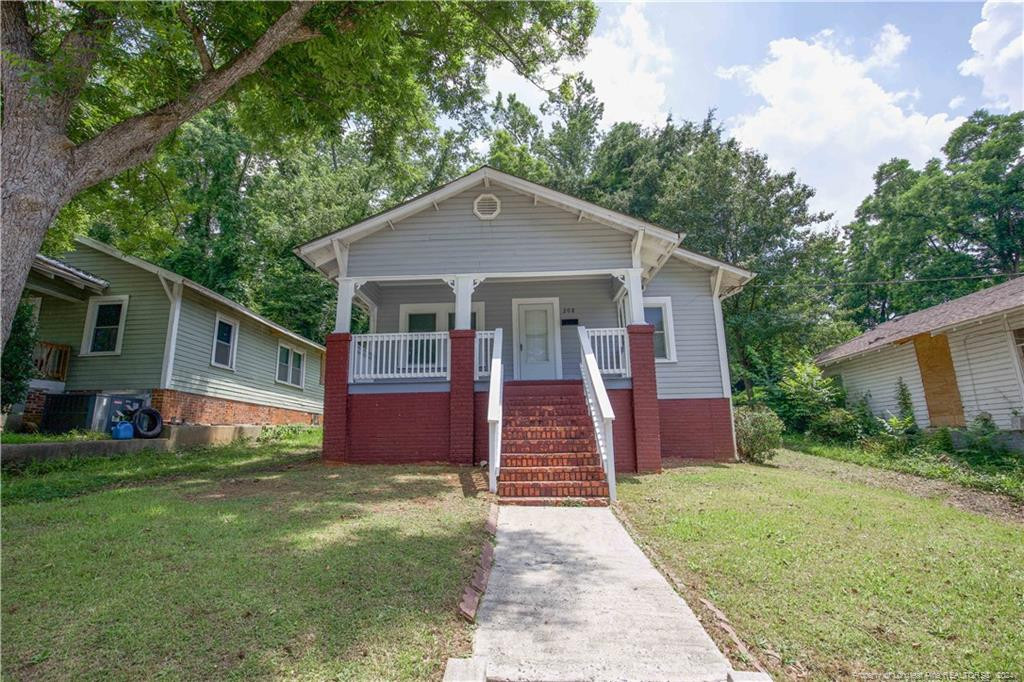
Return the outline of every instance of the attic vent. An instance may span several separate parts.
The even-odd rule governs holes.
[[[501,206],[500,200],[494,194],[481,194],[475,199],[473,207],[474,214],[479,218],[483,220],[493,220],[499,215]]]

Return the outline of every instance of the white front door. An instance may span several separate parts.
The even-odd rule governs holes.
[[[556,336],[558,330],[556,323],[555,304],[551,302],[521,303],[517,304],[517,329],[518,377],[523,380],[550,379],[558,379],[558,364]]]

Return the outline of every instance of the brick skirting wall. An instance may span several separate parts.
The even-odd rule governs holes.
[[[721,460],[731,460],[735,458],[735,451],[728,397],[703,399],[659,399],[661,449],[664,457],[691,458],[701,458]]]
[[[166,422],[211,425],[240,425],[245,424],[258,425],[313,424],[319,421],[320,415],[303,411],[231,400],[166,389],[152,389],[151,394],[151,406],[160,412]]]
[[[419,393],[388,393],[348,394],[348,436],[346,462],[390,464],[449,461],[450,451],[449,392],[423,392]]]
[[[39,426],[42,420],[46,396],[46,392],[38,389],[30,389],[28,392],[24,401],[24,408],[21,419],[23,425],[29,422]]]
[[[636,459],[635,436],[633,418],[633,393],[631,389],[608,389],[608,394],[611,405],[616,417],[613,424],[613,439],[615,459],[615,468],[617,472],[631,473],[636,471]]]

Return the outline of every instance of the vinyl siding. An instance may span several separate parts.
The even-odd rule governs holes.
[[[864,394],[869,394],[868,402],[873,414],[884,417],[898,413],[897,382],[901,376],[910,390],[915,418],[919,426],[929,426],[929,419],[920,372],[913,342],[890,347],[826,367],[823,372],[828,376],[840,376],[850,404],[856,403]]]
[[[662,399],[685,398],[724,398],[714,308],[709,271],[671,259],[648,285],[644,296],[669,296],[672,300],[672,312],[677,361],[656,363],[658,397]]]
[[[320,366],[322,359],[320,351],[298,346],[299,350],[305,351],[305,385],[302,389],[276,382],[277,356],[279,340],[290,346],[297,346],[265,326],[205,299],[186,289],[183,293],[171,389],[226,399],[318,413],[323,413],[323,387],[320,383]],[[217,312],[240,323],[234,371],[213,366],[211,362],[214,327]]]
[[[1013,409],[1024,414],[1024,398],[1021,393],[1021,380],[1017,363],[1014,359],[1008,329],[1024,327],[1024,310],[1007,318],[1006,324],[1000,319],[965,328],[948,334],[949,344],[966,419],[968,423],[982,412],[988,412],[1000,428],[1009,428]]]
[[[438,204],[440,210],[430,208],[395,224],[395,230],[386,227],[352,244],[348,260],[348,274],[355,277],[368,276],[466,273],[479,272],[515,272],[627,268],[631,266],[630,235],[587,220],[579,221],[577,215],[542,203],[535,206],[532,198],[494,187],[487,189],[480,185]],[[482,193],[493,193],[502,201],[500,215],[493,221],[480,220],[473,214],[473,200]]]
[[[510,381],[513,377],[512,299],[558,297],[559,309],[555,314],[564,319],[578,319],[580,324],[589,327],[618,327],[616,307],[612,299],[613,291],[611,277],[585,279],[524,282],[506,282],[494,281],[481,283],[473,294],[473,302],[484,302],[484,326],[486,330],[503,328],[503,361],[506,379]],[[377,332],[398,332],[400,303],[454,303],[454,297],[450,288],[445,285],[424,284],[419,286],[387,286],[379,288]],[[580,350],[577,326],[560,326],[562,359],[562,376],[566,379],[579,379]],[[570,308],[572,312],[560,313]]]
[[[72,354],[66,386],[66,390],[101,390],[105,391],[148,390],[159,386],[168,319],[169,303],[157,276],[84,245],[62,257],[65,261],[109,281],[111,285],[101,296],[129,295],[121,354],[110,356],[80,356],[87,306],[87,302],[73,303],[50,297],[44,297],[39,318],[40,338],[47,341],[71,345]]]

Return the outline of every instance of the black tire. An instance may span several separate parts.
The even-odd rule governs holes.
[[[158,437],[162,431],[163,425],[162,415],[156,409],[145,407],[138,410],[133,417],[133,424],[135,435],[140,438],[144,438],[149,439]]]

